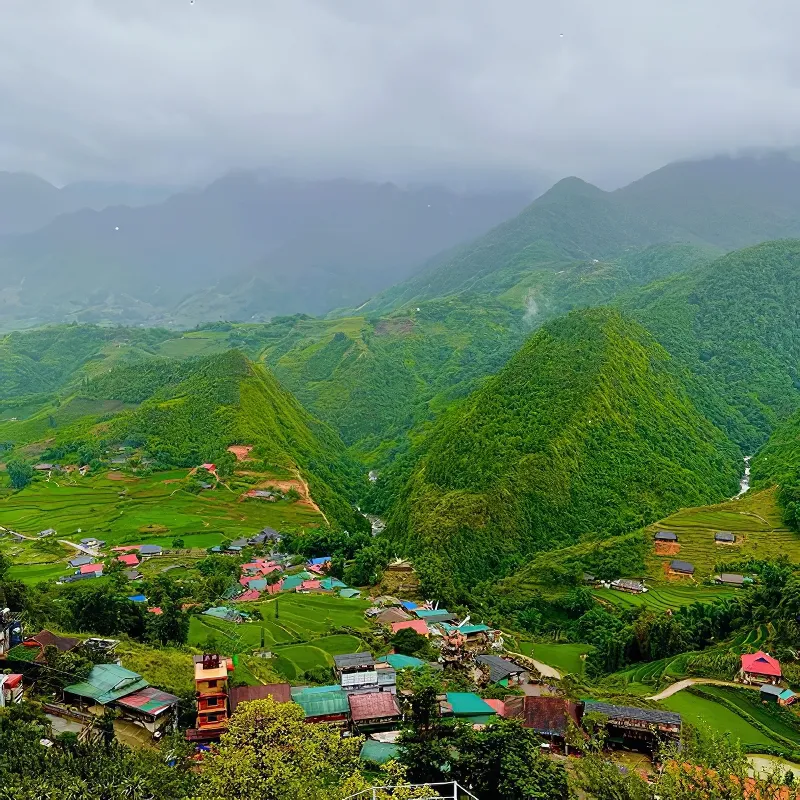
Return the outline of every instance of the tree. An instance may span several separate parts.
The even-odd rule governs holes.
[[[20,490],[29,485],[34,474],[34,471],[30,465],[17,459],[10,459],[5,466],[8,473],[11,486],[16,490]]]
[[[359,770],[358,756],[363,739],[359,737],[343,739],[335,726],[323,724],[306,725],[302,708],[296,704],[276,702],[271,698],[241,704],[231,718],[227,732],[222,736],[218,749],[205,758],[203,769],[203,782],[198,796],[206,800],[217,800],[221,797],[235,797],[239,800],[327,800],[341,795],[341,786]]]
[[[152,641],[158,642],[162,645],[173,644],[181,645],[187,642],[190,622],[187,614],[181,610],[180,605],[172,600],[167,600],[161,606],[162,614],[150,614],[147,623],[147,637]]]
[[[392,637],[391,643],[396,653],[404,655],[413,656],[420,654],[427,657],[429,649],[429,644],[427,638],[412,629],[406,628],[399,631]]]
[[[43,665],[37,683],[39,690],[44,694],[60,692],[65,686],[81,682],[89,676],[93,666],[90,660],[76,652],[61,652],[53,645],[44,648]]]

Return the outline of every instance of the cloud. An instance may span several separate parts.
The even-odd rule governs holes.
[[[800,6],[790,2],[739,0],[672,0],[666,3],[625,0],[544,2],[540,0],[194,0],[5,0],[0,6],[0,168],[29,170],[58,181],[95,177],[166,181],[186,180],[240,166],[266,165],[293,173],[403,179],[436,174],[577,175],[606,184],[624,182],[669,160],[751,147],[780,147],[800,145],[800,53],[792,39],[800,21]]]

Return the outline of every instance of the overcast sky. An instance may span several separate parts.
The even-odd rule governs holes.
[[[32,171],[59,183],[90,177],[173,183],[199,179],[237,167],[269,166],[288,173],[411,180],[462,175],[507,178],[575,174],[608,187],[636,177],[671,160],[746,147],[780,147],[800,145],[800,49],[797,45],[800,3],[789,0],[254,0],[0,0],[0,169]]]

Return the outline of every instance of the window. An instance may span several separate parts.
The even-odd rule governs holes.
[[[212,680],[214,681],[209,681],[207,682],[208,686],[208,688],[217,688],[218,684],[218,680]]]
[[[209,722],[216,722],[218,719],[219,715],[217,714],[210,714],[212,715],[208,715],[207,720]]]

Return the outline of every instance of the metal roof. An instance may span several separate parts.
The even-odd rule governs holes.
[[[150,545],[146,544],[139,547],[139,553],[143,555],[152,554],[158,554],[162,552],[162,547],[159,545]]]
[[[584,713],[600,713],[612,719],[620,719],[627,718],[659,724],[674,725],[680,725],[682,720],[681,715],[673,712],[622,706],[587,700],[584,704]]]
[[[86,680],[66,687],[65,691],[72,694],[92,699],[100,705],[104,705],[125,696],[147,687],[149,684],[138,674],[113,664],[101,664],[94,666]]]
[[[232,687],[229,692],[229,699],[232,714],[239,703],[265,699],[271,696],[277,703],[284,703],[291,702],[292,698],[291,693],[291,686],[287,683]]]
[[[360,758],[365,761],[370,761],[375,763],[382,764],[396,758],[399,752],[398,746],[392,743],[376,741],[372,739],[367,739],[362,746],[360,753]]]
[[[303,708],[306,718],[345,715],[350,711],[346,693],[341,688],[337,687],[320,687],[328,690],[319,692],[307,689],[292,693],[292,699]]]
[[[407,668],[417,669],[425,666],[425,661],[415,657],[399,654],[391,654],[378,658],[377,662],[384,662],[389,664],[396,670]]]
[[[340,670],[345,669],[363,667],[373,667],[375,662],[370,652],[363,651],[358,653],[338,655],[334,655],[334,661],[336,668]]]
[[[778,698],[782,694],[783,690],[782,687],[776,686],[769,684],[765,684],[760,687],[760,693]]]
[[[348,699],[351,715],[354,722],[383,718],[389,719],[401,717],[400,710],[394,695],[389,692],[375,692],[363,694],[351,694]]]
[[[678,536],[674,532],[665,530],[660,530],[655,534],[654,539],[661,541],[678,541]]]
[[[507,660],[495,655],[479,655],[476,659],[477,662],[488,667],[490,675],[490,682],[496,683],[506,678],[510,675],[522,673],[526,669],[511,661]]]
[[[723,531],[715,533],[715,540],[718,541],[735,542],[735,535],[731,532]]]
[[[155,716],[176,705],[180,702],[180,698],[171,694],[161,691],[153,687],[148,687],[139,691],[121,698],[117,701],[118,705],[125,707],[130,708]]]
[[[679,560],[673,560],[670,564],[670,569],[677,571],[689,573],[693,573],[695,570],[694,566],[690,562]]]
[[[451,705],[454,715],[460,716],[495,715],[495,710],[476,694],[472,693],[459,693],[447,692],[447,702]]]
[[[448,614],[447,609],[424,609],[418,608],[414,609],[414,613],[420,618],[425,618],[438,615],[439,614]]]

